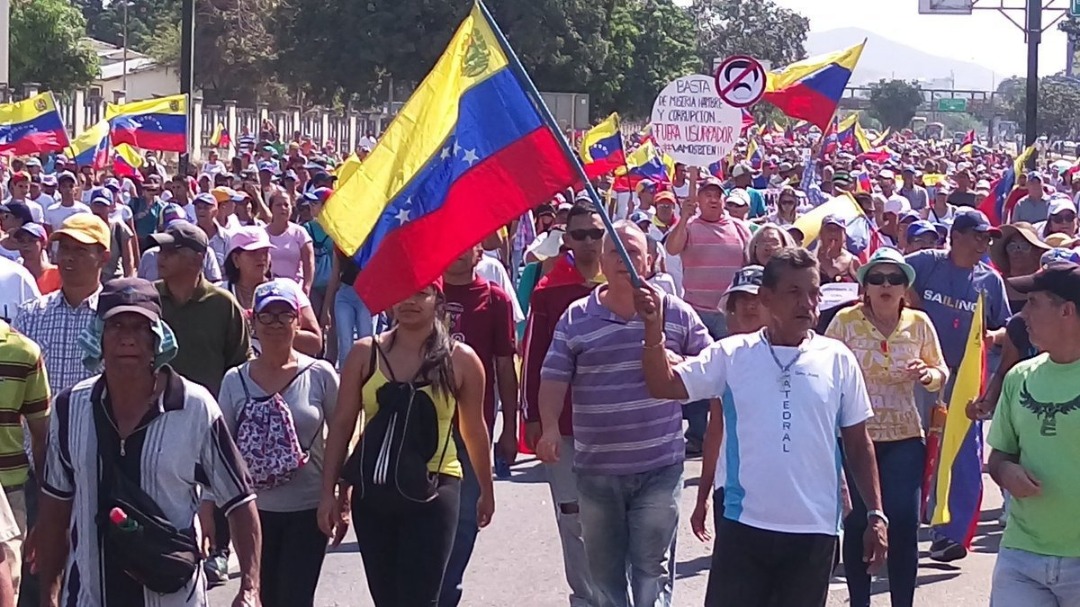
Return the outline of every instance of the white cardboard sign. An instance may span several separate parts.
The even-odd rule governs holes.
[[[702,75],[689,75],[671,82],[663,89],[654,102],[651,119],[653,135],[661,149],[676,161],[690,166],[705,167],[725,156],[733,149],[740,135],[742,120],[741,111],[722,100],[717,93],[714,77]]]

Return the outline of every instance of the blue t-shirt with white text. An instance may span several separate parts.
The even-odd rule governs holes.
[[[994,330],[1005,326],[1011,314],[1003,281],[1000,275],[987,264],[980,262],[973,268],[960,268],[951,261],[946,250],[924,250],[909,255],[905,258],[917,274],[912,288],[921,300],[923,309],[929,317],[937,331],[946,364],[954,374],[962,360],[978,297],[981,292],[984,298],[984,326],[986,330]]]

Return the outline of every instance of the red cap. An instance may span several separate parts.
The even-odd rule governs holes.
[[[9,182],[13,184],[20,181],[29,181],[31,177],[28,172],[20,171],[12,174]]]

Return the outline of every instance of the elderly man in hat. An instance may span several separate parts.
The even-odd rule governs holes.
[[[242,573],[235,604],[257,605],[259,590],[260,525],[246,468],[230,435],[217,402],[205,388],[183,377],[168,365],[178,350],[173,330],[163,321],[159,291],[146,279],[123,278],[106,282],[98,299],[97,320],[79,338],[85,365],[103,371],[58,395],[50,423],[42,486],[40,523],[36,528],[37,563],[46,596],[59,603],[93,607],[152,604],[199,607],[206,605],[205,577],[199,573],[196,514],[201,487],[209,487],[229,519]],[[139,529],[139,521],[154,511],[168,535],[173,555],[187,554],[194,563],[188,579],[173,567],[155,566],[154,559],[131,559],[132,541],[104,526]],[[163,535],[148,530],[139,542]],[[180,545],[177,537],[190,537],[190,546]]]

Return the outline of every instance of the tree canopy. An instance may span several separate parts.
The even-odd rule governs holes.
[[[1080,117],[1076,113],[1076,108],[1080,106],[1080,86],[1074,80],[1053,76],[1040,78],[1037,111],[1038,121],[1037,134],[1055,137],[1071,137],[1080,132]],[[1025,129],[1026,121],[1026,78],[1013,77],[1004,80],[999,84],[996,92],[997,102],[1004,110],[1006,118],[1017,122],[1021,130]]]
[[[44,88],[62,92],[74,87],[86,86],[96,78],[99,72],[98,58],[93,50],[81,41],[87,24],[79,11],[66,0],[14,0],[11,5],[10,38],[10,77],[13,87],[32,82],[40,84]]]
[[[871,86],[870,103],[870,114],[879,121],[883,127],[889,127],[896,130],[908,127],[918,108],[923,102],[922,94],[917,85],[900,80],[887,80],[883,79]]]
[[[386,101],[388,86],[406,89],[426,76],[471,4],[455,0],[197,0],[195,84],[210,102],[230,99],[277,102],[370,105]],[[647,117],[656,94],[669,80],[691,73],[708,73],[714,58],[747,53],[778,66],[803,58],[808,19],[769,0],[695,0],[690,4],[668,0],[488,0],[490,9],[540,91],[589,93],[594,116],[618,110],[629,118]],[[123,9],[127,8],[129,46],[167,63],[176,63],[179,51],[179,0],[71,0],[86,18],[88,35],[116,44],[122,44]]]

